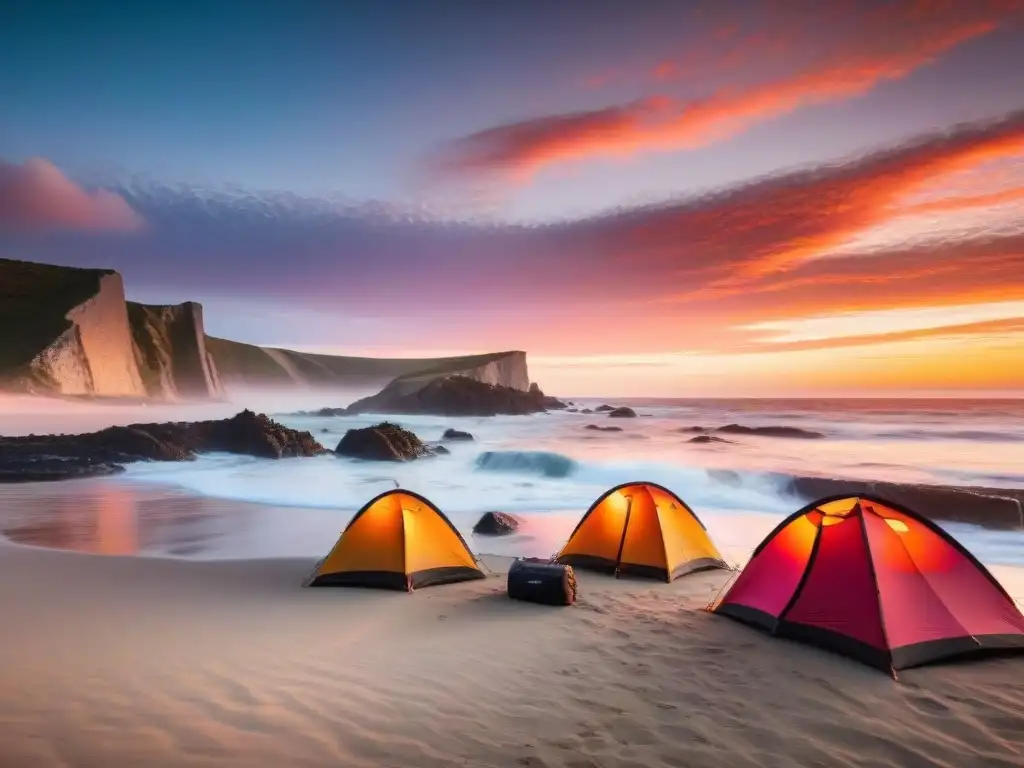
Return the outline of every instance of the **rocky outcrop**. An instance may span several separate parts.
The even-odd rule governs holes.
[[[784,426],[749,427],[736,424],[730,424],[718,428],[713,431],[720,433],[738,435],[750,435],[781,438],[810,439],[820,439],[826,437],[823,433],[794,427]]]
[[[135,344],[137,362],[148,396],[163,400],[201,400],[222,398],[223,393],[217,369],[206,347],[202,306],[194,302],[165,306],[144,305],[128,301],[127,306],[129,322]]]
[[[139,461],[185,461],[194,459],[197,454],[209,452],[227,452],[274,459],[318,455],[326,451],[308,432],[295,430],[281,425],[265,415],[246,410],[228,419],[193,422],[170,422],[111,427],[97,432],[74,435],[53,435],[0,438],[0,481],[10,482],[44,479],[57,479],[94,474],[108,474],[119,469],[122,464]]]
[[[608,411],[608,418],[635,418],[637,415],[633,409],[628,407],[619,407]]]
[[[563,410],[568,408],[568,403],[560,401],[559,399],[552,396],[545,396],[537,383],[531,383],[528,391],[536,397],[539,397],[542,404],[546,410]]]
[[[584,427],[584,429],[593,431],[612,432],[619,432],[623,431],[623,427],[613,426],[601,426],[593,424],[589,424]]]
[[[790,493],[808,502],[823,497],[840,494],[856,495],[861,494],[901,504],[930,519],[970,523],[992,528],[1017,529],[1024,527],[1024,490],[977,487],[940,486],[866,481],[819,477],[788,478],[784,488]]]
[[[688,440],[687,443],[700,444],[723,443],[730,444],[733,442],[722,438],[710,435],[698,435]]]
[[[447,428],[442,435],[442,440],[463,441],[473,441],[475,438],[471,433],[450,428]]]
[[[781,426],[749,427],[737,424],[730,424],[721,427],[709,428],[698,426],[684,427],[677,431],[684,433],[697,433],[701,434],[720,433],[736,435],[747,435],[795,439],[823,439],[825,435],[819,432],[795,427]]]
[[[113,271],[70,268],[0,259],[0,388],[28,393],[54,395],[93,395],[140,398],[146,395],[137,364],[128,321],[123,282],[120,275]]]
[[[527,391],[485,383],[461,375],[404,377],[397,379],[375,395],[356,401],[344,410],[347,415],[366,413],[397,414],[427,414],[445,416],[471,416],[526,415],[545,411],[546,396],[536,387]]]
[[[474,526],[472,530],[474,534],[481,535],[489,535],[493,536],[508,535],[516,532],[520,528],[520,523],[519,519],[512,515],[502,512],[485,512]]]
[[[374,461],[407,461],[426,456],[433,455],[433,451],[427,446],[412,432],[390,422],[383,422],[369,427],[348,430],[337,445],[335,452],[338,456]]]

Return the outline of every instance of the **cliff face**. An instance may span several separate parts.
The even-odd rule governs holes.
[[[136,362],[121,276],[113,271],[74,269],[0,259],[0,387],[24,392],[57,395],[91,395],[142,397],[146,394]]]
[[[202,307],[198,303],[188,302],[177,305],[146,305],[130,302],[126,305],[135,346],[136,360],[147,394],[151,397],[163,400],[192,400],[224,397],[217,369],[206,347]]]
[[[190,400],[222,397],[233,388],[329,389],[391,386],[392,390],[414,391],[441,377],[454,376],[525,393],[530,385],[525,352],[517,351],[447,358],[388,359],[322,355],[262,347],[205,336],[202,307],[195,302],[166,306],[152,306],[126,302],[122,277],[114,271],[74,268],[0,259],[0,390],[42,394]]]
[[[283,349],[261,347],[208,336],[206,345],[228,391],[233,386],[317,389],[362,386],[384,386],[396,380],[420,379],[425,382],[438,376],[458,374],[485,383],[526,391],[530,385],[525,352],[517,351],[448,358],[366,358],[312,354]]]

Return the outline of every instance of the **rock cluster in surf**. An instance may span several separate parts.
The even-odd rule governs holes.
[[[416,434],[393,423],[383,422],[369,427],[349,429],[342,438],[335,449],[335,453],[340,456],[372,461],[406,461],[436,454],[438,449],[432,449],[421,441]]]
[[[110,427],[96,432],[72,435],[32,435],[20,437],[0,437],[0,482],[19,482],[110,474],[121,471],[123,464],[140,461],[189,461],[201,453],[224,452],[274,459],[322,454],[327,450],[308,432],[289,428],[264,415],[245,410],[228,419],[191,422],[169,422]]]

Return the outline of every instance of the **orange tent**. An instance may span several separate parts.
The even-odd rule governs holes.
[[[666,488],[652,483],[634,482],[614,487],[598,498],[581,519],[556,559],[560,563],[591,570],[639,575],[668,581],[694,571],[713,568],[728,568],[697,516],[680,498]]]
[[[349,586],[412,590],[419,587],[485,578],[466,542],[445,515],[427,499],[413,492],[398,489],[379,494],[356,513],[331,551],[317,566],[307,582],[308,586]]]

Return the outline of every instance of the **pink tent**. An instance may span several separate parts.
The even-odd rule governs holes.
[[[985,651],[1024,651],[1024,617],[999,582],[963,546],[931,521],[895,504],[864,497],[829,497],[810,504],[783,521],[757,548],[748,564],[713,611],[781,636],[828,648],[889,672]]]

